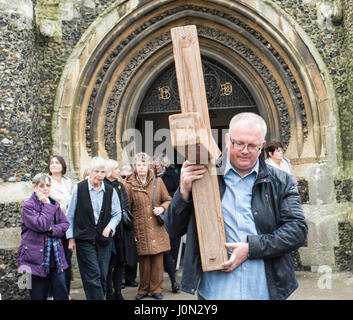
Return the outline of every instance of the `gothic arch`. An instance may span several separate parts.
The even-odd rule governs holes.
[[[280,10],[261,1],[232,1],[228,0],[188,1],[153,0],[149,1],[129,1],[110,7],[87,31],[74,50],[65,68],[57,94],[54,128],[60,128],[54,134],[54,149],[68,159],[73,171],[77,171],[87,163],[89,157],[96,154],[108,157],[119,157],[122,149],[121,139],[123,131],[134,126],[139,107],[146,91],[157,75],[173,61],[170,28],[195,23],[198,31],[201,55],[215,59],[232,71],[244,82],[253,96],[260,112],[268,122],[271,138],[281,139],[287,148],[287,154],[296,164],[316,162],[327,155],[326,140],[326,129],[329,124],[330,106],[326,87],[322,77],[321,62],[316,52],[305,37],[301,37],[300,28],[290,23],[290,18],[285,16]]]

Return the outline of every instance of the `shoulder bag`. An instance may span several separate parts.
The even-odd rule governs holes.
[[[155,177],[154,187],[153,194],[153,198],[152,207],[154,210],[155,206],[155,203],[156,189],[158,177]],[[157,220],[160,225],[163,225],[164,223],[164,218],[163,214],[156,216]]]

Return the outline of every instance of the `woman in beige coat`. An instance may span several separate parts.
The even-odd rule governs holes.
[[[127,178],[125,186],[128,197],[130,202],[132,214],[134,219],[134,233],[137,241],[136,244],[139,260],[140,283],[136,297],[137,301],[150,294],[157,299],[162,299],[163,281],[163,252],[170,250],[170,243],[168,234],[164,226],[159,224],[156,216],[163,214],[170,203],[171,199],[162,179],[158,179],[156,185],[155,204],[154,208],[152,207],[155,176],[152,170],[152,159],[145,153],[139,153],[134,158],[134,172]]]

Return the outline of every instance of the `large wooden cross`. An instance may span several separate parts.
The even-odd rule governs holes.
[[[200,53],[196,25],[171,28],[171,33],[177,80],[182,114],[172,115],[169,118],[172,144],[185,158],[194,163],[206,164],[207,172],[201,180],[193,181],[192,192],[198,235],[202,267],[203,271],[222,270],[221,264],[227,260],[227,251],[224,245],[226,241],[221,207],[221,203],[215,163],[221,153],[212,137],[209,116]]]

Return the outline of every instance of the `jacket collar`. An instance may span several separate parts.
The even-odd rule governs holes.
[[[37,207],[38,209],[40,206],[40,201],[37,196],[35,192],[33,192],[30,198],[30,199]],[[50,199],[51,204],[57,206],[55,207],[60,206],[59,202],[51,197],[49,197]]]
[[[126,183],[130,184],[134,187],[142,188],[141,184],[138,181],[136,177],[136,173],[134,172],[127,178]],[[153,171],[151,168],[148,173],[148,174],[145,186],[144,185],[145,189],[151,182],[152,181],[154,181],[155,176]]]
[[[110,179],[104,178],[104,182],[108,185],[109,185],[115,188],[119,188],[119,187],[121,184],[121,182],[117,180],[112,181],[108,180]]]
[[[217,159],[216,164],[217,174],[220,175],[224,176],[226,168],[227,159],[228,155],[228,151],[226,147],[222,153],[220,157]],[[260,180],[265,180],[262,182],[266,182],[266,177],[268,176],[269,172],[268,173],[268,168],[261,154],[259,157],[259,167],[256,181],[260,182]]]
[[[110,181],[109,179],[105,177],[103,181],[107,184],[112,186],[116,185],[116,181],[118,180]]]
[[[100,187],[98,191],[99,193],[102,189],[104,193],[105,191],[105,187],[104,180],[103,180]],[[91,183],[89,178],[87,179],[88,185],[88,189],[90,190],[94,189],[93,185]]]

